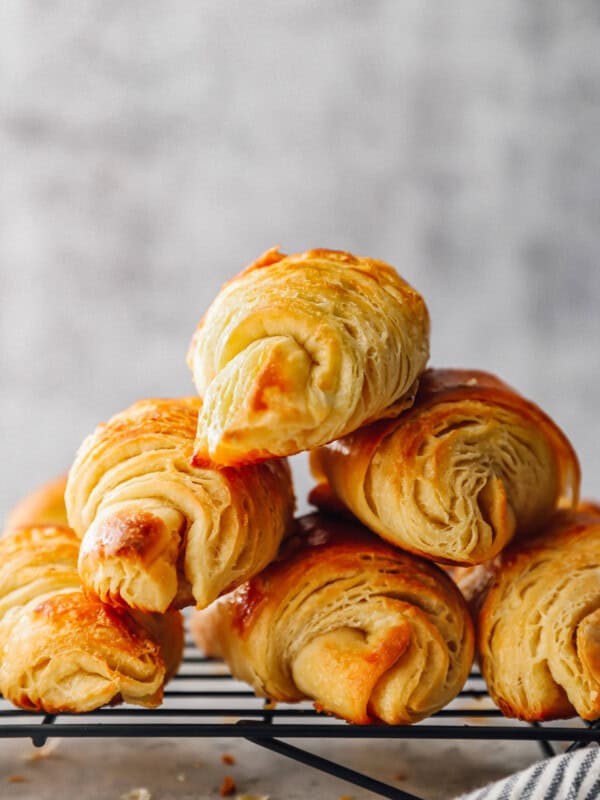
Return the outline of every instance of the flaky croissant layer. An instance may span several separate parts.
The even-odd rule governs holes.
[[[19,513],[11,515],[10,520],[30,519],[30,524],[8,528],[0,540],[0,692],[17,706],[51,713],[88,711],[120,700],[146,706],[156,706],[161,702],[164,682],[177,671],[183,649],[183,630],[181,614],[173,611],[165,615],[132,614],[111,608],[82,592],[77,569],[79,539],[69,527],[33,524],[33,515],[47,520],[49,513],[65,515],[62,478],[33,493],[18,506]]]
[[[514,543],[488,564],[455,570],[455,578],[475,612],[479,661],[491,696],[506,716],[532,721],[567,718],[577,714],[588,720],[600,718],[600,512],[591,508],[589,511],[558,512],[546,529],[528,541]]]
[[[353,430],[370,420],[378,419],[411,404],[417,378],[426,366],[429,349],[429,319],[424,300],[386,263],[323,248],[285,257],[274,248],[224,286],[197,328],[187,357],[198,391],[204,402],[199,418],[195,450],[196,463],[230,465],[260,461],[272,456],[285,456],[320,445]]]
[[[456,696],[468,675],[473,655],[473,627],[462,597],[450,579],[436,566],[388,546],[358,526],[319,514],[299,519],[299,533],[286,545],[280,558],[259,575],[206,610],[194,614],[191,627],[201,647],[209,654],[223,656],[235,676],[250,683],[259,695],[287,703],[312,697],[317,707],[356,723],[380,720],[390,724],[411,723],[432,714]]]
[[[574,451],[564,434],[540,409],[493,376],[480,371],[428,369],[422,377],[414,406],[399,417],[374,423],[311,453],[311,467],[319,484],[310,497],[317,506],[327,507],[334,503],[344,505],[372,530],[396,545],[440,562],[474,564],[493,557],[517,534],[531,533],[544,524],[558,506],[573,506],[577,502],[579,487],[579,465]]]
[[[295,503],[288,464],[284,460],[225,470],[195,468],[190,464],[200,402],[199,398],[140,401],[103,424],[83,443],[69,474],[66,496],[69,523],[82,539],[79,568],[84,587],[106,602],[146,611],[162,612],[194,603],[202,607],[263,568],[273,558],[291,520]]]

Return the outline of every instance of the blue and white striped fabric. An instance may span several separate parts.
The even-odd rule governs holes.
[[[524,770],[473,792],[461,796],[455,800],[598,800],[600,796],[600,748],[594,745],[586,748],[580,749],[539,762]]]

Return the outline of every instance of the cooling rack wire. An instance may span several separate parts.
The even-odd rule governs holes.
[[[560,723],[529,724],[506,720],[490,700],[479,672],[472,672],[462,692],[450,705],[425,721],[413,726],[351,725],[319,713],[309,704],[272,704],[256,697],[247,686],[233,679],[222,662],[204,657],[188,639],[180,670],[165,691],[165,703],[158,709],[146,709],[130,706],[105,707],[85,714],[48,714],[19,710],[0,698],[0,738],[29,738],[39,748],[51,737],[83,738],[167,737],[243,739],[384,797],[396,800],[423,800],[414,795],[317,754],[299,745],[320,739],[398,740],[399,748],[405,740],[471,741],[536,741],[544,756],[551,756],[567,743],[570,750],[592,742],[600,743],[600,720],[590,724],[579,720]]]

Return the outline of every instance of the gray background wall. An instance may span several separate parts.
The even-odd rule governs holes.
[[[585,493],[600,495],[600,353],[600,231],[600,7],[595,0],[564,2],[469,0],[441,3],[418,0],[354,2],[222,2],[215,0],[64,2],[4,1],[0,8],[0,515],[28,488],[67,467],[79,442],[97,422],[142,396],[187,393],[193,388],[183,358],[193,327],[221,282],[275,242],[290,252],[316,245],[343,248],[389,260],[426,296],[433,319],[433,363],[484,367],[499,373],[548,410],[570,434],[582,457]]]

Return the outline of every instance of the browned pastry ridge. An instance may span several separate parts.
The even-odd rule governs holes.
[[[106,602],[146,611],[160,612],[193,604],[204,606],[259,571],[274,558],[291,521],[295,503],[289,468],[284,460],[223,470],[195,468],[191,463],[200,399],[152,399],[140,401],[100,426],[84,441],[70,471],[66,495],[69,522],[82,541],[78,568],[84,587]]]
[[[66,526],[36,524],[30,519],[29,524],[8,528],[0,541],[0,690],[5,697],[20,707],[53,713],[89,711],[108,703],[122,701],[153,707],[161,703],[164,684],[177,670],[183,651],[183,629],[181,613],[174,611],[162,616],[127,612],[111,608],[82,592],[77,569],[79,538]],[[59,479],[33,493],[18,506],[19,514],[10,516],[12,520],[27,519],[32,512],[44,519],[60,513],[64,480]]]
[[[249,582],[192,617],[192,632],[205,653],[224,657],[234,676],[250,683],[258,695],[287,703],[312,698],[316,707],[358,724],[378,720],[392,724],[415,722],[439,710],[458,694],[470,670],[474,647],[472,623],[463,599],[453,582],[435,565],[391,547],[354,523],[317,514],[298,519],[299,534],[284,544],[281,557]]]
[[[311,467],[318,484],[309,497],[317,507],[347,508],[369,528],[396,545],[442,563],[475,564],[493,557],[517,534],[528,534],[543,526],[558,506],[576,506],[579,489],[579,467],[577,457],[567,438],[546,414],[497,378],[483,371],[432,368],[423,373],[414,406],[394,419],[382,420],[311,452]]]
[[[198,326],[187,358],[198,392],[204,402],[199,418],[195,449],[195,463],[229,465],[257,462],[273,456],[290,455],[333,440],[372,420],[395,414],[412,403],[417,380],[426,365],[429,351],[429,316],[423,299],[386,263],[324,248],[287,256],[273,248],[223,287]]]
[[[460,568],[454,571],[455,578],[475,613],[479,660],[491,697],[506,716],[532,721],[568,718],[577,714],[588,721],[600,717],[600,513],[589,504],[587,510],[574,512],[559,511],[545,530],[525,541],[516,541],[489,563],[470,568]]]

